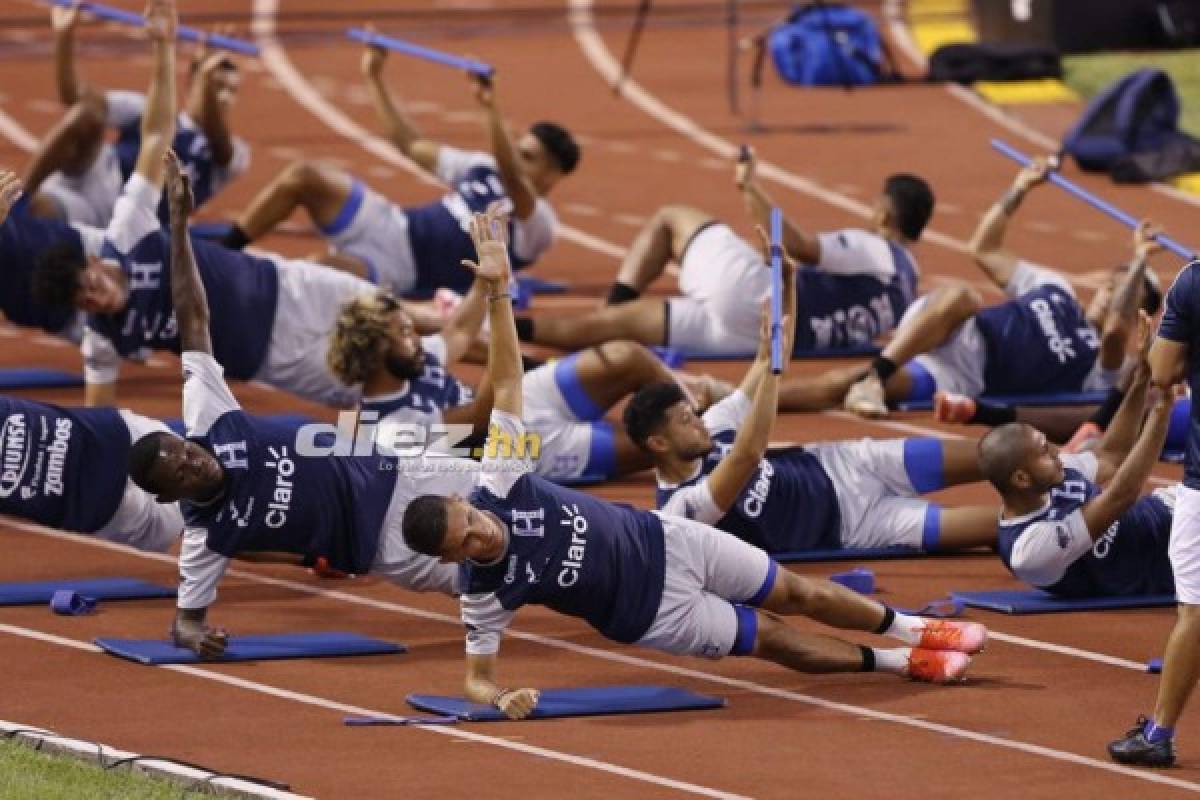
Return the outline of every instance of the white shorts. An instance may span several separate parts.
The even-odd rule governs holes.
[[[357,403],[359,391],[340,382],[327,365],[326,356],[337,317],[345,303],[362,294],[375,292],[375,287],[353,275],[310,262],[276,260],[279,287],[276,313],[266,356],[256,375],[256,379],[314,401],[340,407],[349,407]]]
[[[893,546],[922,547],[927,513],[931,503],[918,497],[905,463],[905,439],[862,440],[810,445],[805,448],[815,455],[834,485],[840,509],[840,533],[842,546],[849,548],[875,548]]]
[[[637,645],[675,654],[718,658],[731,653],[738,638],[739,612],[735,605],[762,601],[774,580],[777,568],[765,552],[719,530],[695,521],[668,515],[660,515],[663,525],[666,562],[663,596],[656,617]]]
[[[351,196],[342,213],[352,215],[344,221],[340,218],[323,232],[336,251],[362,260],[375,281],[382,287],[400,295],[412,289],[416,282],[416,267],[408,232],[408,221],[402,209],[360,182],[355,180]]]
[[[609,477],[615,462],[612,425],[597,418],[605,411],[581,407],[578,392],[571,392],[575,397],[575,407],[564,394],[563,380],[570,381],[570,377],[559,377],[559,370],[569,370],[572,357],[543,365],[525,374],[523,381],[524,418],[527,430],[537,433],[541,438],[540,451],[535,470],[541,476],[555,482],[571,482],[586,477]]]
[[[939,390],[975,397],[983,395],[986,347],[978,330],[975,318],[971,317],[956,329],[947,340],[930,352],[917,356],[914,361],[929,372]],[[923,310],[929,302],[929,294],[917,299],[906,311],[900,322],[900,327]]]
[[[445,459],[447,471],[441,473],[422,469],[414,463],[412,471],[399,471],[381,531],[376,557],[370,569],[370,574],[381,575],[389,581],[411,591],[434,591],[454,596],[459,593],[459,564],[443,563],[437,558],[418,553],[409,548],[404,540],[402,524],[405,510],[413,499],[424,494],[438,494],[444,496],[455,494],[466,497],[476,486],[476,473],[465,468],[453,472],[451,461],[462,461],[458,459]]]
[[[69,222],[88,225],[102,229],[107,227],[111,220],[116,202],[122,192],[123,181],[115,149],[112,144],[105,144],[88,170],[79,175],[70,176],[58,171],[46,179],[39,190],[53,199]]]
[[[1179,602],[1191,605],[1200,605],[1200,491],[1179,484],[1176,492],[1173,518],[1168,551],[1175,580],[1176,594]]]
[[[112,518],[105,526],[94,533],[97,537],[127,545],[146,551],[165,552],[182,536],[184,523],[178,503],[158,503],[156,498],[135,485],[132,480],[127,479],[122,500]],[[170,430],[161,421],[147,418],[126,410],[119,410],[120,414],[128,429],[131,443],[150,433]]]
[[[770,271],[765,268],[761,254],[724,224],[714,223],[695,234],[683,254],[679,282],[683,297],[668,298],[668,318],[667,345],[690,351],[718,354],[742,354],[755,351],[758,345],[761,305],[770,292]]]

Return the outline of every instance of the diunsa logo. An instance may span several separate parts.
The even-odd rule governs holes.
[[[7,498],[20,486],[28,461],[28,434],[26,420],[23,414],[15,413],[8,416],[0,430],[0,451],[2,455],[0,466],[0,498]]]

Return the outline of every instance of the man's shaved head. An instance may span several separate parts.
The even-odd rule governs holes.
[[[993,429],[981,439],[978,446],[979,462],[982,473],[1003,496],[1013,490],[1011,479],[1014,472],[1024,467],[1033,454],[1037,431],[1027,424],[1021,423],[1010,423]]]

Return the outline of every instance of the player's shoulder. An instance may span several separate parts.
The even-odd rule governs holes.
[[[1191,261],[1178,272],[1170,289],[1169,293],[1177,298],[1182,293],[1194,298],[1200,291],[1200,259]]]

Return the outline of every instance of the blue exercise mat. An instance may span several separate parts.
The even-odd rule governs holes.
[[[284,414],[254,415],[258,419],[273,422],[278,424],[298,426],[314,422],[313,418],[307,415],[292,413],[282,413]],[[185,436],[185,426],[183,420],[178,418],[162,420],[170,430],[180,436]]]
[[[755,351],[726,353],[713,353],[701,351],[692,351],[681,348],[656,346],[651,349],[666,363],[673,366],[680,365],[689,360],[700,361],[719,361],[752,360],[756,355]],[[826,359],[872,357],[881,353],[881,348],[872,344],[841,348],[800,350],[793,351],[790,359]]]
[[[191,236],[205,239],[218,240],[223,238],[231,232],[233,227],[233,223],[226,221],[216,221],[212,222],[194,222],[189,225],[189,232]]]
[[[894,547],[850,549],[830,549],[777,553],[770,554],[775,561],[782,563],[795,563],[858,560],[877,560],[924,557],[937,554],[910,547],[896,546]]]
[[[354,633],[334,631],[292,634],[274,634],[230,637],[225,653],[218,661],[225,662],[344,656],[392,654],[407,652],[404,646],[359,635]],[[200,658],[190,650],[178,647],[169,641],[107,638],[97,638],[94,643],[112,655],[149,665],[202,663]]]
[[[98,600],[122,600],[175,597],[176,589],[131,578],[99,578],[95,579],[66,579],[34,582],[0,583],[0,606],[40,605],[49,603],[59,590],[73,591],[80,595]]]
[[[1092,392],[1072,392],[1041,394],[982,396],[979,400],[995,404],[1009,406],[1051,406],[1096,405],[1102,404],[1108,393],[1103,391]],[[896,409],[902,411],[922,411],[933,410],[933,399],[900,402],[895,405]]]
[[[533,294],[559,294],[564,293],[569,289],[569,285],[563,282],[554,281],[540,278],[530,275],[518,275],[515,280],[520,285]]]
[[[1176,605],[1175,595],[1155,595],[1113,596],[1089,598],[1060,598],[1038,589],[1025,590],[1006,590],[963,592],[951,592],[951,598],[971,607],[1013,615],[1046,613],[1159,607]]]
[[[530,718],[535,719],[564,717],[715,709],[725,706],[725,699],[700,694],[679,688],[659,686],[610,686],[606,687],[561,688],[541,690],[539,701]],[[406,698],[410,705],[421,711],[455,717],[467,721],[501,721],[509,719],[496,708],[475,703],[460,697],[413,694]]]
[[[0,389],[45,388],[74,387],[83,386],[83,380],[80,375],[59,370],[40,368],[0,368]]]

